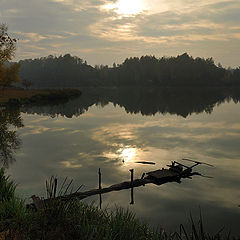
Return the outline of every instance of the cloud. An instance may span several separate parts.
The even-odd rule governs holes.
[[[115,16],[108,16],[100,21],[91,26],[91,30],[95,35],[110,41],[142,41],[151,43],[168,43],[179,44],[188,41],[192,42],[209,40],[210,41],[227,41],[233,39],[239,39],[239,30],[238,21],[233,22],[236,24],[227,25],[230,17],[234,18],[236,12],[240,10],[240,5],[232,2],[224,2],[216,8],[216,4],[208,5],[197,4],[200,9],[195,6],[189,9],[181,8],[177,12],[172,9],[167,11],[154,13],[142,13],[137,16],[127,17],[118,17],[116,13]],[[225,10],[230,8],[228,14],[226,14]],[[179,3],[175,1],[183,7],[183,3]],[[235,7],[233,9],[229,7]],[[232,10],[235,13],[231,13]]]
[[[64,5],[69,6],[75,11],[81,11],[88,10],[92,8],[97,8],[103,4],[104,4],[104,1],[102,0],[97,0],[99,1],[93,0],[83,0],[79,1],[73,0],[51,0],[52,2],[57,3]]]
[[[141,0],[143,10],[133,14],[123,14],[123,10],[131,5],[121,5],[121,11],[117,11],[116,7],[119,1],[101,0],[44,0],[40,1],[14,0],[1,0],[0,21],[8,23],[10,33],[20,38],[17,53],[17,59],[28,57],[39,57],[51,54],[59,54],[70,53],[84,58],[91,64],[107,63],[120,62],[130,55],[139,56],[147,54],[161,55],[176,55],[186,51],[194,56],[209,57],[213,56],[216,60],[229,65],[236,66],[240,59],[240,54],[238,46],[240,38],[239,16],[240,6],[239,1],[221,0],[200,1],[180,0],[169,1],[165,0]],[[115,8],[103,8],[110,4],[115,4]],[[126,0],[121,0],[122,4],[127,4]]]

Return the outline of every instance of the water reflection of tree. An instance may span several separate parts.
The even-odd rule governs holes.
[[[1,165],[5,166],[3,167],[8,167],[11,163],[15,161],[14,154],[19,147],[20,149],[21,141],[18,136],[16,130],[13,129],[23,127],[22,119],[20,115],[20,110],[15,108],[10,108],[12,109],[8,109],[0,110],[0,159]]]
[[[61,115],[70,118],[73,116],[78,116],[85,113],[91,106],[95,105],[103,107],[109,103],[123,107],[127,113],[135,114],[139,113],[143,115],[168,114],[166,113],[178,115],[186,117],[194,113],[199,113],[204,112],[211,114],[215,106],[227,101],[233,100],[237,104],[240,100],[240,88],[194,88],[190,87],[178,88],[133,88],[125,88],[112,88],[85,90],[83,91],[83,95],[79,98],[68,102],[67,104],[51,106],[35,106],[22,108],[22,111],[29,113],[34,113],[53,116]]]

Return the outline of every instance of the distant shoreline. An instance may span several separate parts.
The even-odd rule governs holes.
[[[1,89],[0,94],[0,104],[3,105],[26,105],[31,104],[38,105],[52,103],[59,103],[66,102],[72,98],[81,96],[82,92],[80,90],[74,89],[64,89],[60,90],[54,89],[25,89],[19,88],[9,87],[5,89]]]
[[[27,59],[17,62],[20,66],[19,75],[20,79],[31,82],[34,87],[46,88],[56,86],[61,87],[69,87],[73,88],[86,86],[87,87],[119,87],[123,86],[144,87],[154,87],[158,86],[165,87],[177,86],[212,87],[240,87],[240,67],[233,69],[225,69],[219,64],[215,64],[212,58],[205,59],[198,57],[194,58],[186,53],[173,57],[167,57],[157,58],[154,56],[148,55],[140,57],[131,57],[126,59],[120,64],[111,66],[105,65],[99,65],[93,66],[89,65],[83,59],[66,54],[58,57],[52,55],[36,59]]]

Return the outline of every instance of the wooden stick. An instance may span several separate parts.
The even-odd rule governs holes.
[[[102,188],[101,183],[101,171],[100,167],[98,172],[99,178],[99,190],[103,189]],[[101,210],[102,207],[102,196],[100,192],[99,197],[99,204]]]
[[[101,170],[100,167],[98,172],[99,178],[99,189],[102,189],[101,184]]]
[[[130,203],[131,205],[134,204],[134,194],[133,190],[134,192],[134,187],[131,187],[131,202]],[[131,183],[133,186],[133,179],[134,169],[132,169],[128,170],[131,172]]]

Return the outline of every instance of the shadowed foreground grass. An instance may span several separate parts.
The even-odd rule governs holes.
[[[163,229],[154,229],[147,224],[137,219],[133,213],[118,207],[113,211],[101,210],[93,205],[90,205],[77,200],[62,201],[54,199],[56,195],[56,183],[55,179],[51,178],[50,183],[47,183],[47,195],[53,200],[46,204],[38,206],[38,210],[31,209],[27,209],[23,201],[16,196],[15,192],[16,186],[13,181],[4,175],[4,170],[0,169],[0,189],[1,193],[0,202],[0,239],[19,239],[17,240],[28,239],[67,240],[75,240],[79,239],[84,240],[146,240],[164,239],[162,240],[179,239],[189,240],[220,239],[235,239],[229,235],[226,236],[220,233],[214,235],[210,235],[204,231],[202,218],[196,225],[191,217],[191,229],[186,231],[184,227],[180,224],[180,231],[168,235]],[[71,181],[63,192],[64,184],[62,186],[58,194],[65,194],[69,188]]]

